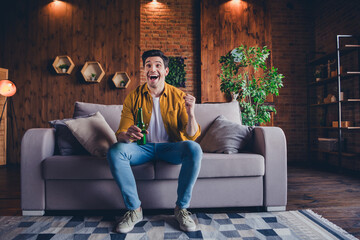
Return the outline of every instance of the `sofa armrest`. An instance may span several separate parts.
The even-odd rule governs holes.
[[[264,206],[268,207],[271,206],[286,206],[287,200],[287,148],[285,135],[282,129],[277,127],[255,127],[253,151],[264,156],[265,160],[264,192]]]
[[[44,159],[54,154],[55,144],[55,129],[47,128],[34,128],[26,131],[22,139],[21,146],[21,204],[23,211],[44,211],[45,207],[45,188],[42,176],[42,169],[41,164]]]

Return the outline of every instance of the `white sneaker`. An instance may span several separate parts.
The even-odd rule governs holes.
[[[131,210],[125,213],[125,214],[122,219],[117,225],[115,229],[116,232],[121,233],[127,233],[131,231],[137,223],[143,220],[143,215],[141,207],[140,210]]]
[[[192,214],[186,209],[179,209],[177,206],[174,211],[174,214],[176,219],[179,223],[180,227],[180,229],[186,232],[195,231],[196,229],[196,225],[194,221],[191,217]]]

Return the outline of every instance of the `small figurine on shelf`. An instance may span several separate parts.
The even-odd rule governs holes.
[[[317,97],[317,104],[322,104],[323,103],[323,99],[319,94]]]
[[[328,76],[326,77],[330,78],[335,77],[337,76],[336,63],[336,59],[332,60],[334,61],[328,60],[327,68]]]
[[[69,68],[70,67],[66,64],[62,64],[57,67],[63,72],[61,73],[66,73]]]
[[[94,73],[92,73],[90,79],[90,80],[95,81],[96,79],[96,74]]]
[[[321,80],[321,73],[320,69],[316,69],[314,75],[316,82],[317,82]]]

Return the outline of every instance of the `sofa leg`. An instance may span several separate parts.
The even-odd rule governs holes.
[[[45,213],[45,211],[43,210],[23,210],[22,213],[23,216],[43,216]]]
[[[286,206],[268,206],[264,208],[267,210],[265,211],[269,212],[282,211],[286,211]]]

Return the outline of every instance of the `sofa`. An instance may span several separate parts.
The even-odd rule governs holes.
[[[21,205],[23,215],[44,215],[47,210],[116,210],[125,208],[120,191],[111,174],[106,157],[98,157],[87,154],[62,156],[56,153],[56,136],[54,128],[33,128],[26,131],[23,137],[21,145]],[[198,179],[194,187],[190,208],[260,207],[264,207],[266,211],[280,211],[285,210],[287,201],[287,152],[286,139],[283,131],[277,127],[267,127],[257,126],[252,129],[252,139],[246,150],[231,154],[203,152],[202,164]],[[176,200],[177,179],[181,166],[159,161],[155,161],[141,165],[131,166],[137,183],[138,192],[144,209],[170,209],[174,208]],[[196,104],[195,111],[196,119],[201,127],[202,133],[196,141],[200,142],[205,135],[214,120],[221,115],[233,123],[241,124],[241,116],[239,104],[235,102],[223,103]],[[122,105],[109,105],[75,102],[74,117],[93,113],[100,112],[114,132],[118,129],[121,116]]]

